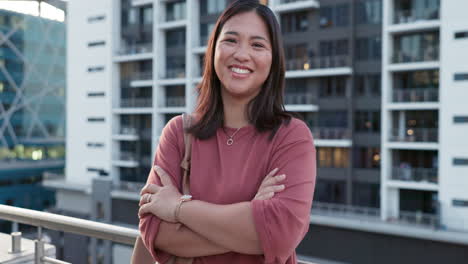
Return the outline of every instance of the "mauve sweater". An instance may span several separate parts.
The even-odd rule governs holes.
[[[224,254],[195,258],[194,264],[235,263],[249,264],[258,263],[297,263],[295,249],[308,231],[310,215],[316,176],[316,166],[315,149],[311,133],[305,123],[298,119],[293,118],[290,123],[281,125],[273,139],[269,141],[270,132],[258,133],[252,124],[242,128],[234,135],[234,144],[229,147],[226,143],[228,138],[227,134],[231,135],[237,130],[232,128],[218,129],[216,135],[206,140],[193,139],[192,148],[190,188],[193,199],[216,204],[229,204],[247,201],[251,201],[255,226],[264,255],[249,255],[232,252]],[[180,164],[184,154],[183,123],[181,116],[177,116],[168,122],[163,130],[155,156],[154,163],[170,174],[174,183],[180,188],[182,175]],[[161,220],[152,214],[147,214],[141,218],[139,227],[144,242],[155,260],[164,264],[170,256],[167,252],[153,248]],[[264,177],[275,168],[279,168],[277,175],[286,173],[285,189],[268,200],[252,201]],[[160,184],[160,181],[152,169],[146,182]]]

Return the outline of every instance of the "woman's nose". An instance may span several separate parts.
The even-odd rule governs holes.
[[[250,56],[249,52],[248,47],[245,46],[247,45],[239,45],[237,49],[235,51],[233,55],[235,59],[239,60],[240,61],[244,61],[249,60],[249,56]]]

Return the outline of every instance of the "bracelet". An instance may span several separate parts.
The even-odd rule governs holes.
[[[185,195],[181,196],[178,204],[174,212],[174,218],[176,222],[179,222],[179,216],[181,207],[184,202],[190,201],[192,200],[192,196],[190,195]]]

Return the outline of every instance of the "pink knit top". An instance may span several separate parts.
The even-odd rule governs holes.
[[[193,139],[192,144],[191,177],[190,188],[193,199],[200,200],[216,204],[229,204],[253,200],[263,179],[273,168],[279,168],[277,175],[286,173],[285,189],[269,200],[251,201],[255,226],[265,255],[249,255],[232,252],[224,254],[196,258],[194,264],[225,263],[241,263],[245,264],[256,263],[297,263],[295,249],[308,231],[311,207],[315,184],[316,168],[315,149],[311,132],[304,122],[293,118],[288,125],[284,124],[279,128],[272,141],[268,140],[270,132],[260,133],[251,125],[242,128],[234,135],[234,144],[229,147],[226,143],[228,138],[227,134],[231,135],[237,130],[232,128],[218,129],[216,135],[206,140]],[[181,116],[177,116],[168,123],[163,130],[156,153],[154,163],[162,168],[172,176],[174,182],[180,187],[182,175],[180,164],[184,154],[183,125]],[[153,215],[149,214],[141,218],[139,227],[145,244],[156,261],[164,264],[170,256],[167,252],[153,248],[161,220]],[[152,170],[148,178],[148,183],[161,183]]]

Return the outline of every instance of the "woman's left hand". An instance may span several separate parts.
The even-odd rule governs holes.
[[[175,210],[179,202],[181,195],[177,188],[173,185],[170,176],[161,168],[157,166],[152,167],[161,180],[162,186],[154,184],[150,184],[145,186],[140,193],[141,197],[139,205],[141,206],[138,213],[139,217],[147,213],[151,213],[158,217],[163,221],[175,223]]]

